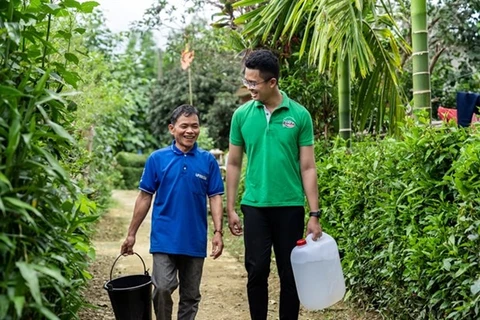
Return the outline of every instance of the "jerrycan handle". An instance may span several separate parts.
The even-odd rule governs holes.
[[[330,238],[331,238],[331,236],[324,232],[322,232],[322,236],[315,241],[313,239],[313,234],[311,233],[306,236],[307,245],[317,245],[326,241]]]

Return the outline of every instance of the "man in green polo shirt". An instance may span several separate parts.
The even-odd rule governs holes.
[[[268,308],[268,281],[272,246],[274,250],[281,285],[280,294],[280,320],[298,320],[299,302],[290,261],[290,254],[298,239],[303,238],[305,225],[304,205],[306,196],[311,211],[306,230],[306,235],[312,233],[315,240],[321,237],[322,231],[319,221],[318,192],[313,143],[313,127],[311,117],[305,108],[291,99],[278,88],[279,70],[278,59],[269,50],[256,50],[249,54],[245,62],[244,83],[251,93],[252,100],[239,107],[235,112],[232,119],[227,170],[227,209],[229,225],[232,234],[237,235],[244,233],[245,253],[245,265],[248,275],[247,292],[252,320],[266,320]],[[244,227],[235,210],[235,203],[244,151],[247,157],[245,191],[240,206],[244,216]]]

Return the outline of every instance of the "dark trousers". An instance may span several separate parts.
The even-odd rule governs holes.
[[[271,252],[273,245],[280,282],[280,299],[279,310],[280,320],[297,320],[299,311],[299,301],[292,270],[290,259],[291,250],[296,246],[296,241],[303,237],[305,223],[304,218],[304,210],[303,206],[287,207],[255,207],[242,205],[241,209],[244,215],[245,268],[248,274],[247,289],[251,320],[266,320],[268,308],[268,279],[270,271]]]

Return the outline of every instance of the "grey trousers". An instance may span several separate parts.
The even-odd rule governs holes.
[[[178,286],[180,299],[179,303],[177,320],[194,320],[198,310],[198,306],[201,298],[200,289],[201,278],[203,270],[204,258],[200,258],[181,255],[174,255],[153,253],[153,264],[152,281],[154,286],[153,297],[153,304],[157,320],[172,320],[173,301],[171,296]]]

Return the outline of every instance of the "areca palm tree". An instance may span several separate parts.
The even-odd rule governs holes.
[[[357,109],[353,110],[353,121],[362,129],[372,116],[376,118],[376,128],[379,132],[387,113],[391,130],[396,127],[396,121],[404,115],[403,103],[403,95],[398,84],[397,72],[401,69],[400,50],[409,50],[390,13],[390,9],[383,0],[273,0],[269,1],[257,0],[242,0],[233,5],[238,8],[257,5],[256,9],[248,12],[236,19],[236,23],[244,24],[241,34],[254,44],[275,43],[279,40],[288,42],[294,37],[302,38],[299,52],[300,57],[306,55],[310,63],[316,65],[320,73],[328,72],[334,76],[338,74],[340,136],[349,141],[351,134],[351,80],[361,77],[358,93],[355,98]]]

